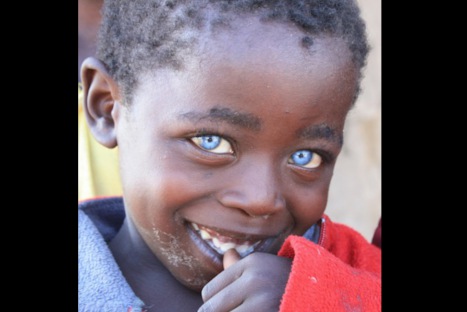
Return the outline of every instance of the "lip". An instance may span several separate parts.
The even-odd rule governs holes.
[[[186,222],[185,227],[190,237],[197,248],[205,258],[209,259],[212,263],[213,268],[217,273],[223,270],[222,256],[209,246],[206,241],[204,241],[192,227],[190,222]]]
[[[273,236],[269,235],[262,235],[247,233],[242,233],[226,229],[222,229],[215,226],[210,226],[194,222],[187,221],[186,226],[191,237],[199,248],[201,252],[211,259],[217,264],[218,262],[222,267],[222,262],[223,254],[210,245],[211,243],[201,237],[199,229],[207,230],[216,234],[230,239],[237,242],[239,244],[247,244],[251,246],[243,254],[239,253],[242,258],[253,252],[262,252],[271,253],[271,248],[278,239],[287,232],[287,229]],[[195,227],[192,225],[195,224]]]

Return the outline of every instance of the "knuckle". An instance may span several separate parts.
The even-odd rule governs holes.
[[[213,312],[214,310],[213,306],[212,305],[211,301],[209,301],[205,302],[199,309],[198,312]]]
[[[203,287],[203,288],[201,292],[201,294],[203,301],[205,301],[210,297],[211,289],[212,287],[210,283],[209,283],[207,284]]]

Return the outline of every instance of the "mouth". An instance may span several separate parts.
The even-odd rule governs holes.
[[[191,226],[203,241],[219,254],[222,255],[229,249],[235,249],[242,258],[248,255],[257,249],[261,245],[271,237],[262,237],[247,235],[243,235],[222,233],[222,234],[218,231],[208,227],[194,223],[191,223]]]

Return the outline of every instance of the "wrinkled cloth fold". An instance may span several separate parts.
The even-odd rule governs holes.
[[[319,245],[298,236],[289,236],[277,255],[293,259],[291,273],[281,303],[280,312],[303,312],[307,311],[334,312],[364,311],[368,312],[381,311],[381,250],[367,241],[357,232],[343,224],[333,223],[325,215],[325,221],[322,225],[321,235]]]
[[[108,241],[115,236],[124,219],[122,200],[118,198],[98,200],[98,209],[94,209],[92,202],[82,204],[78,211],[78,312],[130,312],[143,312],[144,304],[133,292],[120,270],[108,246]]]

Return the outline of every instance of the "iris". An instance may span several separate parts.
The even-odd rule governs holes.
[[[319,155],[309,150],[299,150],[292,154],[290,158],[289,163],[291,163],[295,165],[307,168],[314,168],[318,167],[321,163],[322,159]]]
[[[202,149],[210,152],[219,154],[223,154],[227,153],[232,154],[233,152],[231,144],[225,139],[219,136],[215,135],[202,135],[191,138],[192,142],[196,145]]]

